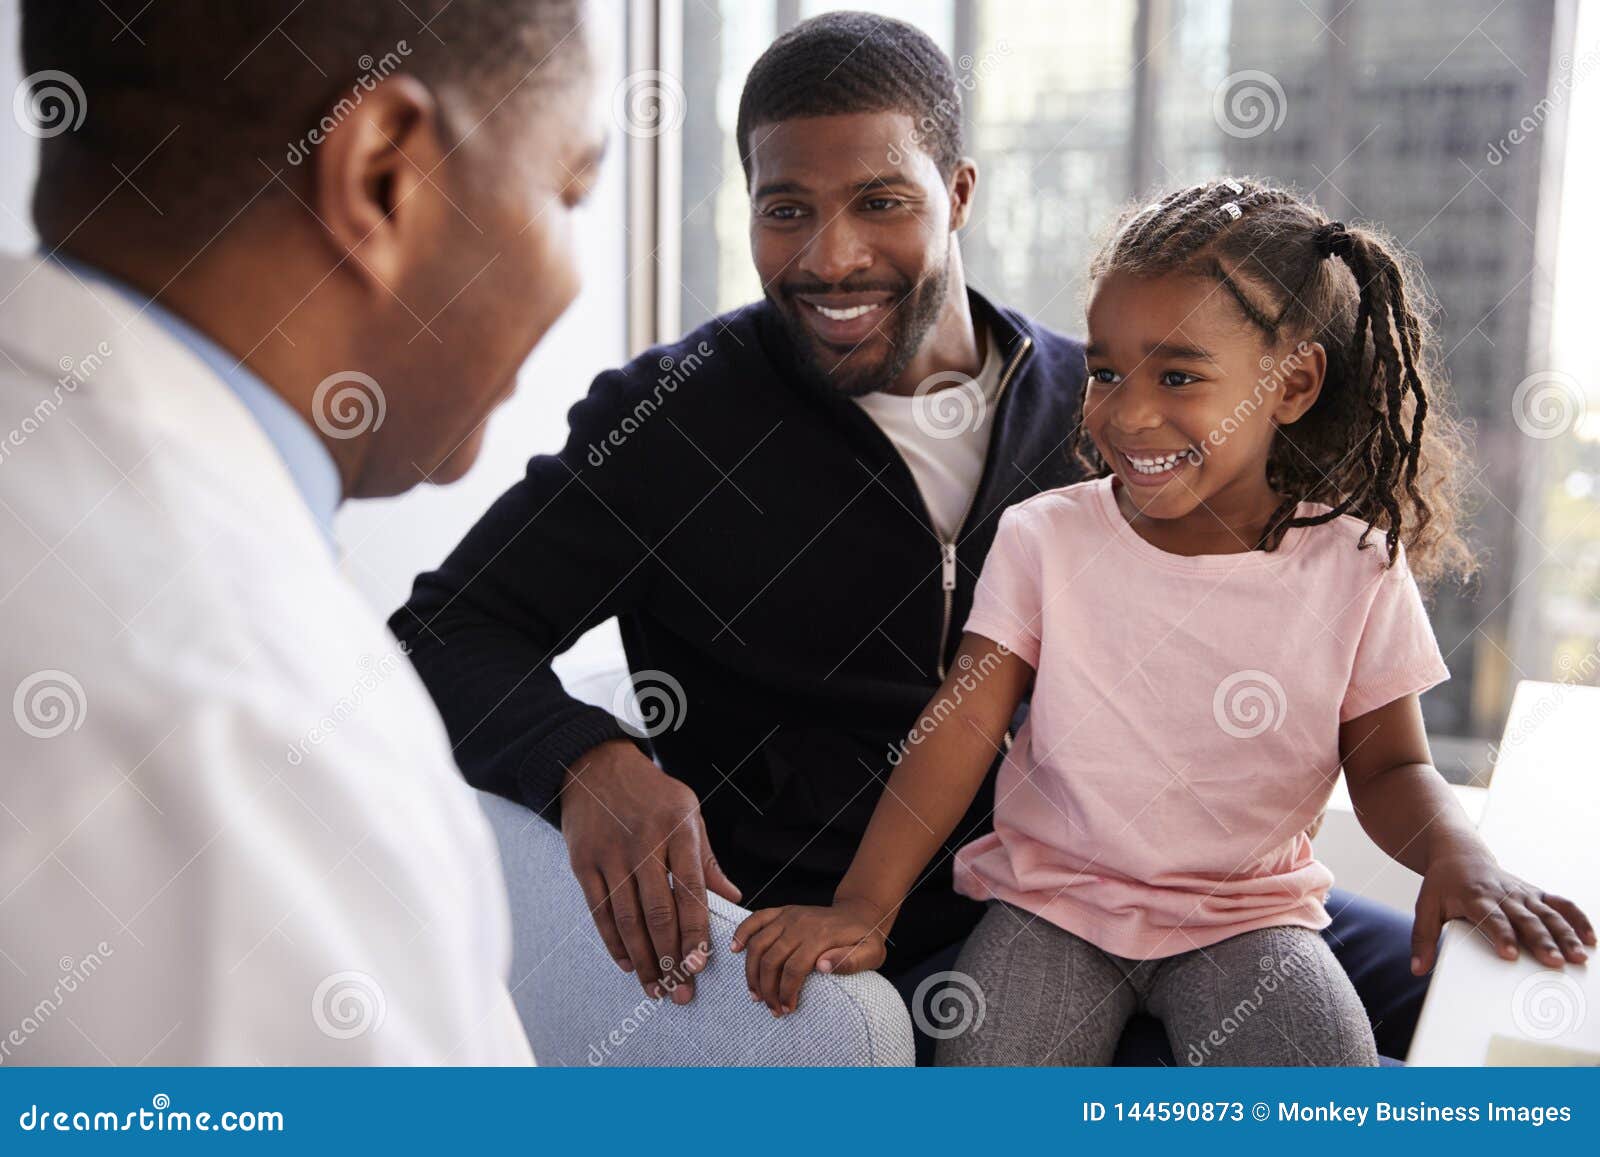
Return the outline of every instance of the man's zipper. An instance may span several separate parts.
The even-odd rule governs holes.
[[[952,622],[954,594],[957,586],[957,542],[990,471],[990,457],[986,454],[983,471],[967,507],[952,536],[948,541],[941,541],[941,582],[943,594],[943,614],[937,654],[937,674],[941,682],[945,679],[947,672],[944,658]],[[1003,371],[994,400],[996,424],[998,419],[999,406],[1011,379],[1032,346],[1032,338],[1024,335],[1017,351]],[[933,525],[932,511],[923,499],[929,526]],[[990,441],[991,450],[995,435],[991,430]]]

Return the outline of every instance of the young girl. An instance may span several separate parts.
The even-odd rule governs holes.
[[[879,966],[899,904],[971,803],[1031,683],[1031,710],[997,777],[994,830],[956,852],[956,889],[989,904],[956,965],[977,986],[982,1018],[939,1044],[940,1064],[1108,1064],[1128,1016],[1142,1009],[1163,1020],[1175,1056],[1190,1064],[1376,1064],[1372,1030],[1350,982],[1321,937],[1331,873],[1313,858],[1309,834],[1343,769],[1360,822],[1385,851],[1423,876],[1413,939],[1413,971],[1429,969],[1443,921],[1469,919],[1511,960],[1522,943],[1548,967],[1584,961],[1595,932],[1577,906],[1500,870],[1432,766],[1417,697],[1448,677],[1415,581],[1467,568],[1453,519],[1459,437],[1444,408],[1412,282],[1378,235],[1331,220],[1284,190],[1229,178],[1184,189],[1126,215],[1092,268],[1081,456],[1096,477],[1013,505],[1000,519],[955,666],[907,741],[833,906],[758,911],[735,932],[753,995],[786,1014],[813,967],[841,974]]]

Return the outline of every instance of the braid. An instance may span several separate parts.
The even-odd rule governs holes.
[[[1266,334],[1269,340],[1276,342],[1279,325],[1276,320],[1268,317],[1244,292],[1237,282],[1218,261],[1213,258],[1204,263],[1206,270],[1227,289],[1243,313]]]
[[[1191,194],[1191,190],[1186,189],[1167,194],[1162,200],[1150,204],[1132,215],[1127,221],[1124,227],[1126,238],[1119,237],[1119,242],[1124,240],[1127,245],[1142,249],[1147,247],[1149,230],[1163,219],[1168,212]]]
[[[1403,274],[1398,264],[1377,239],[1355,231],[1347,251],[1340,255],[1357,281],[1360,302],[1354,341],[1363,358],[1369,330],[1374,355],[1363,391],[1367,406],[1378,420],[1367,427],[1365,463],[1370,469],[1360,486],[1352,491],[1350,498],[1370,497],[1366,506],[1383,517],[1369,517],[1369,530],[1385,523],[1385,544],[1391,560],[1397,556],[1404,523],[1402,499],[1416,511],[1413,531],[1421,531],[1432,518],[1415,482],[1422,456],[1422,438],[1428,398],[1418,368],[1421,325],[1406,300]],[[1309,519],[1290,518],[1282,521],[1282,529],[1313,524]],[[1413,411],[1409,431],[1403,418],[1408,397],[1412,399]]]
[[[1116,269],[1144,277],[1179,272],[1213,279],[1272,346],[1286,333],[1322,344],[1328,358],[1323,389],[1301,420],[1276,430],[1267,465],[1269,483],[1282,498],[1256,547],[1274,550],[1290,528],[1317,526],[1351,514],[1382,535],[1388,560],[1394,562],[1403,546],[1413,571],[1425,581],[1448,571],[1470,572],[1471,558],[1455,531],[1463,437],[1451,414],[1429,403],[1445,386],[1433,367],[1427,322],[1412,300],[1418,289],[1395,253],[1375,231],[1336,223],[1291,192],[1249,179],[1226,178],[1181,189],[1125,214],[1090,269],[1093,277]],[[1080,404],[1076,458],[1092,475],[1110,472],[1084,429]],[[1319,513],[1300,514],[1305,502],[1328,507]]]
[[[1263,207],[1293,202],[1289,193],[1257,182],[1223,179],[1177,191],[1133,214],[1113,241],[1110,252],[1099,259],[1122,268],[1158,260],[1162,265],[1180,265],[1209,245],[1244,215]]]
[[[1222,207],[1236,196],[1228,186],[1218,184],[1208,189],[1201,187],[1194,196],[1169,210],[1165,221],[1150,235],[1147,248],[1152,252],[1161,251],[1173,253],[1179,260],[1191,253],[1208,237],[1216,233],[1218,223],[1227,217]]]

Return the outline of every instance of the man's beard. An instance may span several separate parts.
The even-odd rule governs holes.
[[[920,282],[837,284],[798,282],[784,284],[769,293],[798,357],[795,369],[810,382],[846,397],[859,397],[886,389],[897,381],[938,319],[949,288],[949,255],[944,262]],[[795,294],[885,291],[894,294],[889,314],[871,338],[852,349],[839,349],[822,343],[800,315],[804,307],[796,301]],[[864,346],[887,338],[888,354],[875,364],[863,357]]]

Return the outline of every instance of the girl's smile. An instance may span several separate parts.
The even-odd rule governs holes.
[[[1198,468],[1204,458],[1195,448],[1186,446],[1175,450],[1138,448],[1112,444],[1113,455],[1122,460],[1116,466],[1120,475],[1132,485],[1160,487],[1175,479],[1187,468]]]

